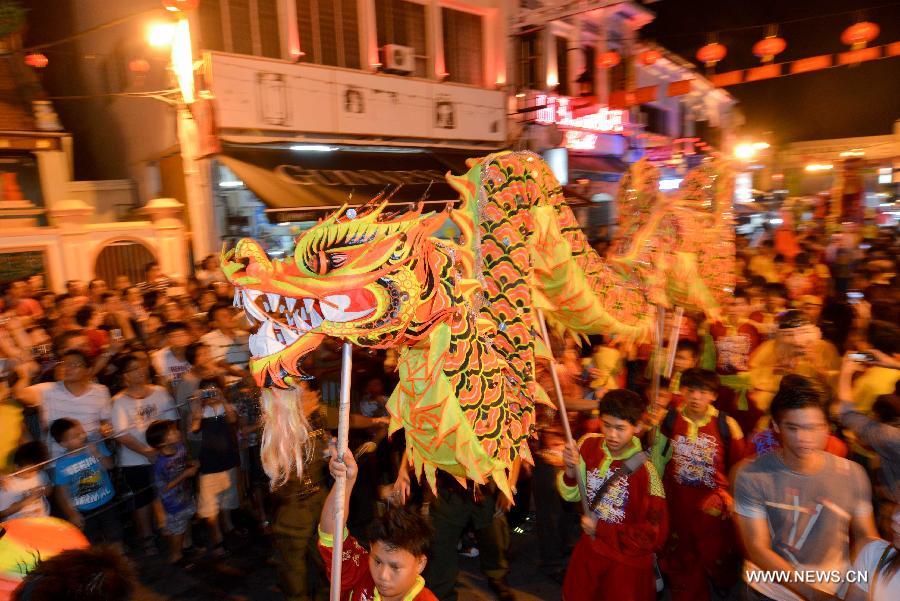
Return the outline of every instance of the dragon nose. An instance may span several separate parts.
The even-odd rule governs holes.
[[[233,260],[243,264],[248,273],[254,270],[262,269],[266,271],[272,271],[272,265],[271,261],[261,246],[256,242],[250,239],[244,238],[239,241],[236,246],[234,252]]]

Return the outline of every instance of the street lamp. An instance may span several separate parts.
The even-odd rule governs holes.
[[[191,104],[195,99],[194,86],[193,63],[189,22],[184,13],[178,13],[178,19],[173,23],[154,23],[148,29],[147,41],[150,45],[157,48],[171,46],[171,63],[182,95],[182,99],[185,104]]]
[[[148,28],[147,33],[147,40],[150,45],[156,48],[161,48],[169,46],[172,43],[175,33],[176,24],[169,22],[152,23]]]
[[[770,144],[763,142],[749,142],[736,145],[734,149],[734,154],[735,158],[744,161],[752,159],[761,151],[770,148]]]

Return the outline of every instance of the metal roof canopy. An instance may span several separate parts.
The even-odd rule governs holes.
[[[441,203],[458,200],[458,195],[446,181],[444,176],[449,172],[460,174],[467,170],[464,161],[472,155],[471,151],[457,152],[421,148],[321,145],[261,146],[225,144],[216,159],[228,168],[269,207],[268,212],[335,208],[347,203],[355,205],[363,204],[383,192],[394,192],[392,202],[400,204],[426,200]]]

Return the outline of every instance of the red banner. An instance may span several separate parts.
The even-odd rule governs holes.
[[[762,80],[781,76],[781,64],[769,64],[747,70],[745,81],[749,82]]]
[[[710,82],[717,87],[722,87],[739,84],[743,82],[743,71],[737,70],[709,76]]]
[[[838,55],[838,64],[841,65],[856,64],[864,61],[873,60],[881,58],[881,47],[872,47],[854,50],[848,52],[842,53]]]
[[[833,60],[832,55],[822,55],[798,60],[791,63],[790,72],[792,74],[796,74],[833,67]]]

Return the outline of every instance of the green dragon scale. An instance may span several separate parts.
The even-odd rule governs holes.
[[[731,216],[731,180],[723,166],[708,162],[687,176],[677,197],[665,198],[658,193],[658,172],[646,162],[636,163],[624,179],[617,199],[621,235],[609,257],[600,258],[589,245],[564,199],[560,185],[540,156],[525,152],[502,152],[469,162],[468,173],[447,178],[462,199],[455,210],[423,214],[421,208],[392,214],[385,204],[338,210],[298,237],[293,257],[272,261],[255,241],[244,239],[222,255],[222,266],[252,326],[250,368],[263,391],[266,426],[263,437],[263,462],[275,485],[302,469],[302,450],[307,430],[292,383],[303,375],[298,364],[328,336],[362,347],[398,349],[399,384],[388,401],[392,431],[405,428],[409,462],[434,485],[436,469],[481,483],[491,478],[508,495],[507,473],[516,459],[531,461],[527,441],[534,427],[534,402],[550,402],[534,378],[536,357],[548,355],[539,335],[538,310],[556,330],[581,335],[600,333],[635,341],[648,340],[653,332],[657,307],[681,306],[711,313],[730,290],[734,249]],[[459,238],[447,241],[434,236],[450,218],[460,231]]]

